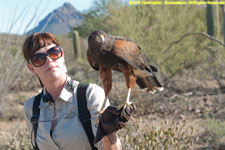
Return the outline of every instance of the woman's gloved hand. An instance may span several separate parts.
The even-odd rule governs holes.
[[[100,117],[97,130],[96,136],[94,141],[94,145],[95,144],[101,140],[103,136],[108,135],[109,138],[112,144],[116,142],[116,138],[115,131],[119,131],[118,130],[123,128],[129,120],[131,116],[134,112],[136,110],[136,106],[133,102],[132,104],[128,105],[127,104],[123,107],[119,109],[117,107],[113,106],[108,106],[102,114],[100,114]]]

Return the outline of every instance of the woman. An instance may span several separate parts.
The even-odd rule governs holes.
[[[31,122],[31,118],[33,114],[32,108],[34,102],[35,96],[26,101],[24,105],[24,109],[25,117],[29,133],[31,133],[32,143],[35,143],[38,148],[42,150],[52,150],[56,149],[65,150],[90,150],[91,147],[86,134],[78,118],[77,99],[77,86],[79,82],[71,79],[67,74],[67,70],[65,65],[64,52],[55,37],[49,33],[34,33],[25,40],[23,47],[23,53],[24,57],[27,62],[27,66],[32,73],[37,76],[43,88],[41,95],[42,96],[39,106],[40,110],[40,115],[38,119],[38,124],[36,138],[33,134],[33,126]],[[114,107],[109,106],[102,115],[99,122],[97,138],[95,141],[97,149],[108,150],[122,150],[120,141],[116,135],[116,131],[124,127],[130,116],[135,108],[133,107],[126,111],[126,115],[121,117],[121,110],[118,110]],[[89,84],[86,90],[87,107],[90,112],[91,116],[92,131],[96,136],[97,129],[95,123],[104,100],[104,90],[95,84]],[[70,88],[72,82],[73,88]],[[107,106],[110,104],[107,101]],[[47,98],[47,100],[42,97]]]

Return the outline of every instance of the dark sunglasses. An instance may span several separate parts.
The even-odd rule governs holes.
[[[45,64],[46,62],[46,57],[49,56],[52,60],[56,60],[60,58],[61,56],[62,58],[62,48],[58,46],[54,46],[56,47],[53,47],[50,49],[45,53],[38,53],[30,57],[30,60],[33,66],[38,67],[39,67]]]

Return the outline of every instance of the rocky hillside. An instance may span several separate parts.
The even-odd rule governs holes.
[[[47,15],[44,19],[39,22],[38,26],[26,33],[28,34],[36,32],[48,32],[52,33],[56,35],[63,34],[67,33],[71,31],[72,27],[76,27],[81,25],[84,19],[79,11],[74,8],[74,6],[69,3],[64,3],[64,5],[56,9],[52,12]]]

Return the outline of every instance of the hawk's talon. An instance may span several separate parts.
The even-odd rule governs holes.
[[[128,102],[124,104],[126,105],[124,106],[128,105],[129,106],[133,105],[133,102]]]
[[[126,111],[125,110],[127,106],[132,107],[133,107],[133,104],[135,103],[131,102],[126,102],[124,106],[122,111]]]
[[[100,116],[104,111],[104,109],[102,109],[99,113]]]

